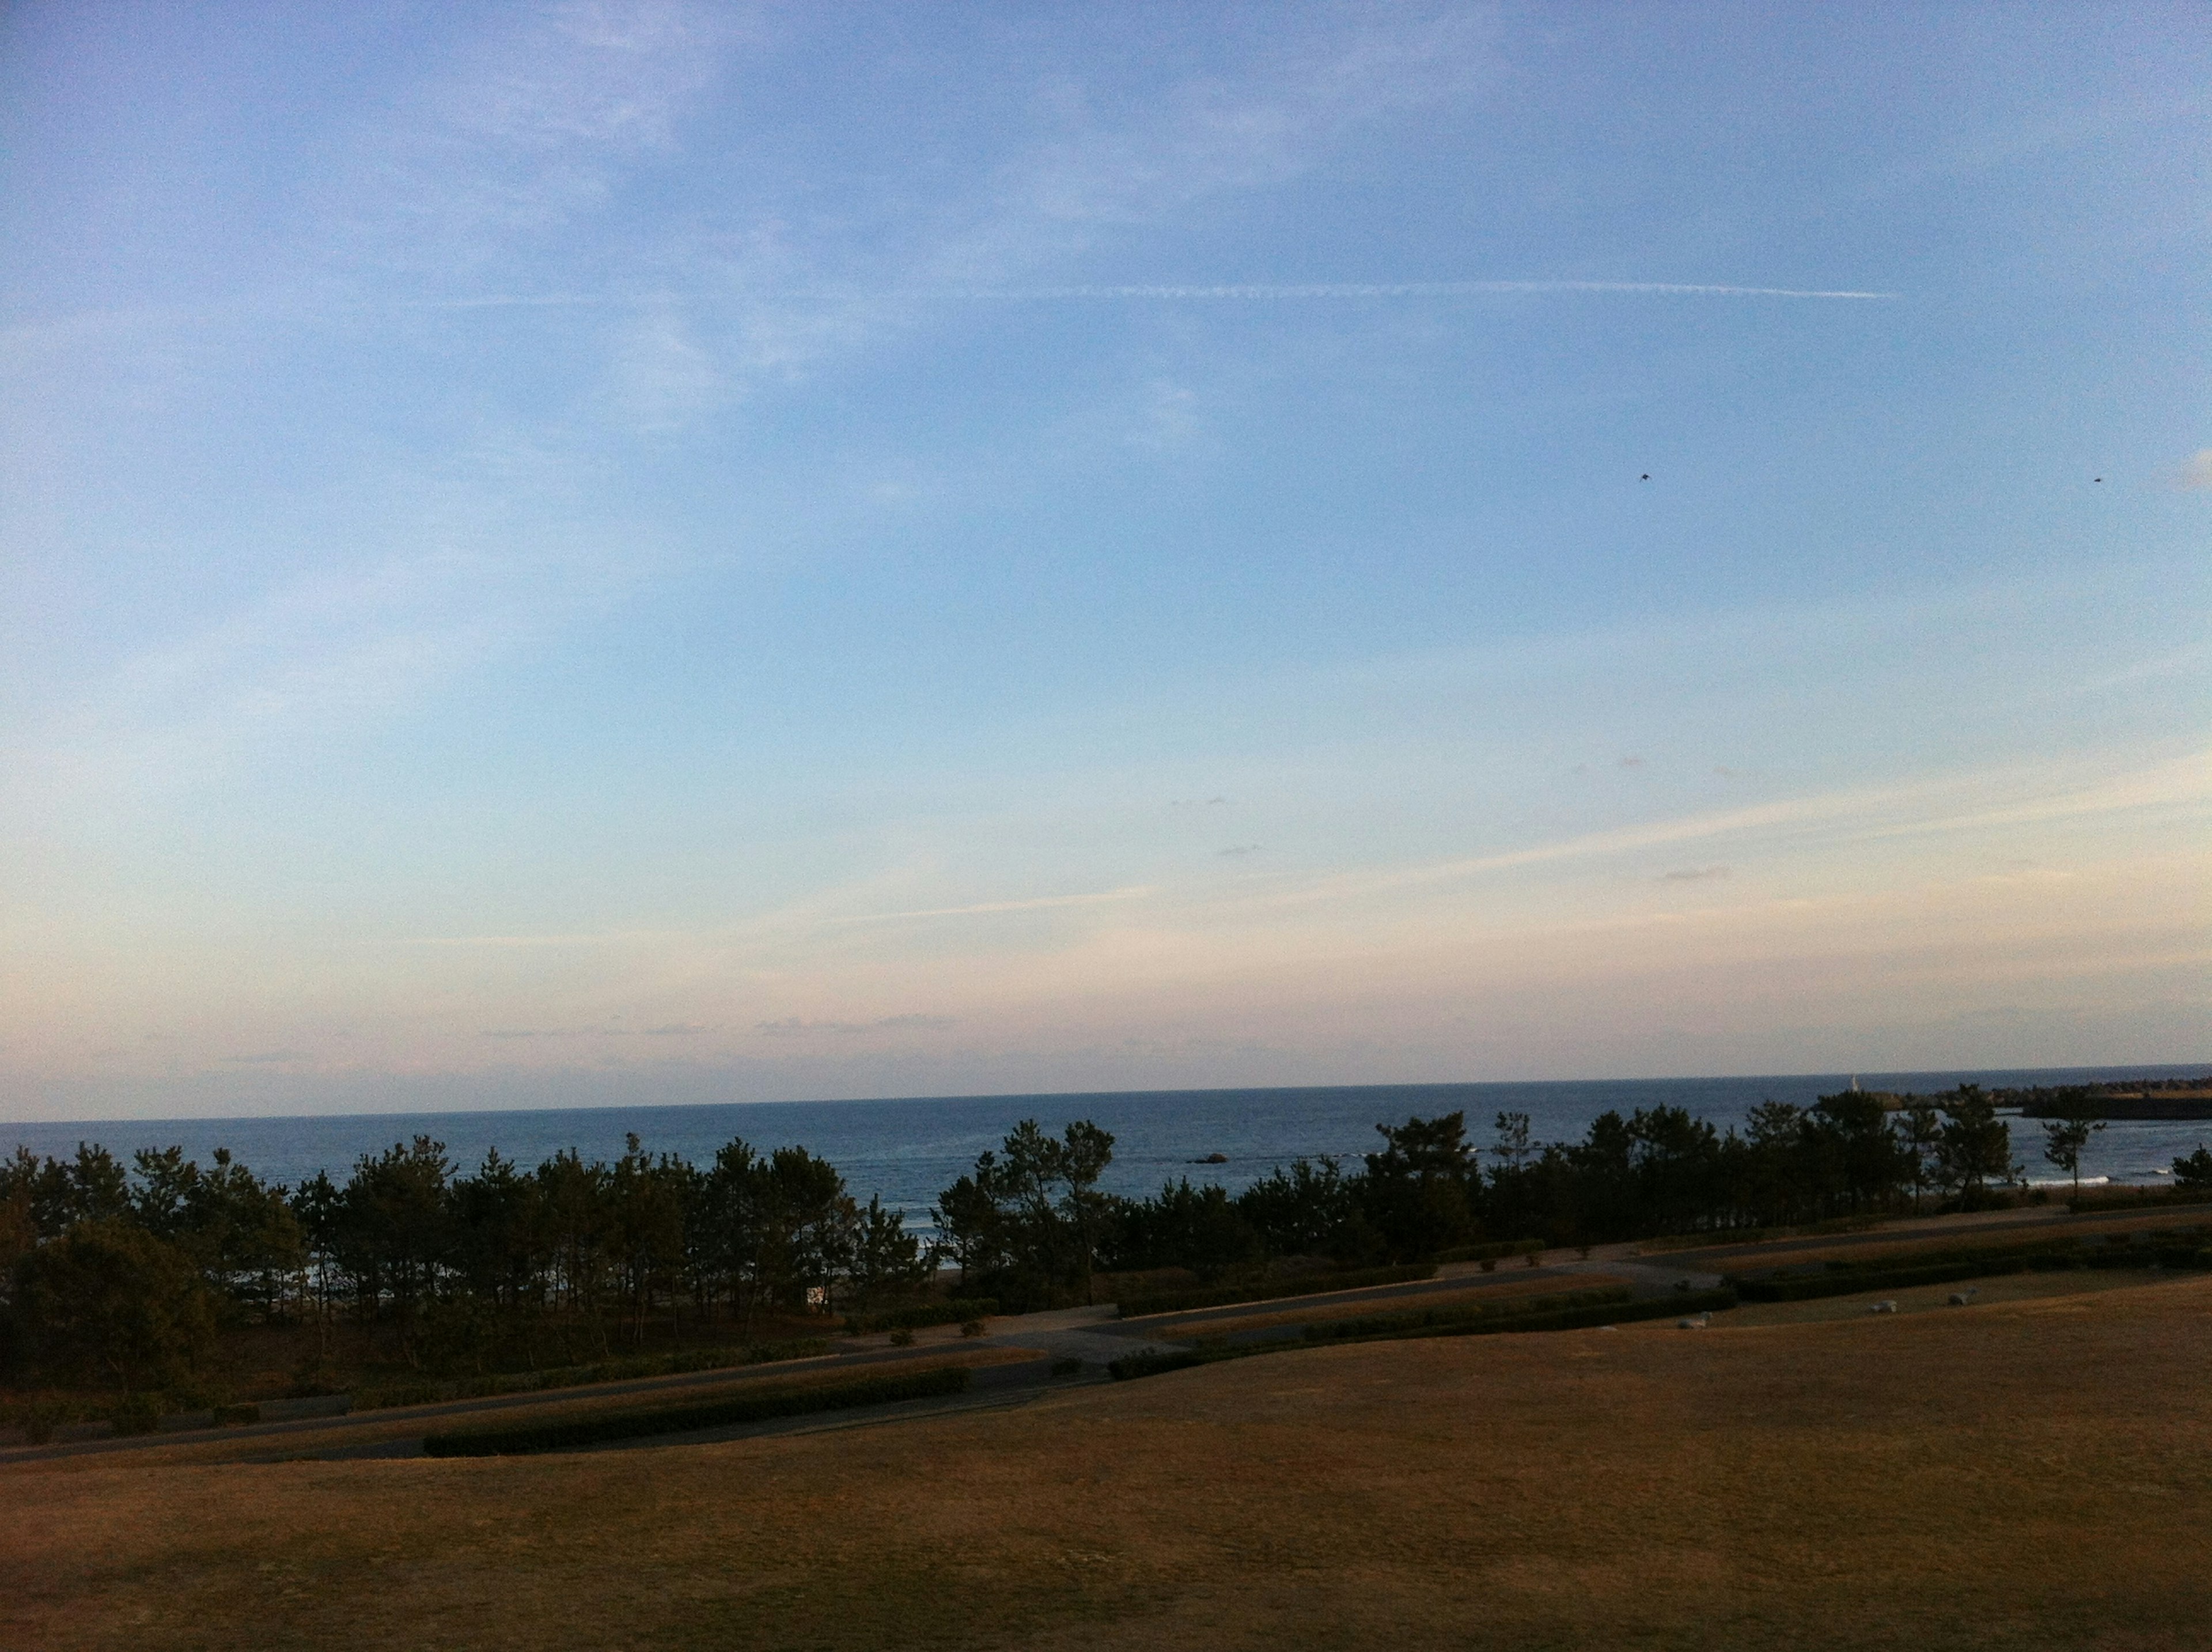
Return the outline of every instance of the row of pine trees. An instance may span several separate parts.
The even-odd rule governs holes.
[[[362,1357],[448,1371],[577,1363],[642,1345],[656,1333],[750,1338],[764,1320],[884,1304],[928,1289],[940,1265],[957,1266],[963,1294],[990,1294],[1011,1309],[1095,1300],[1101,1276],[1182,1268],[1208,1280],[1290,1264],[1419,1261],[1485,1241],[1540,1239],[1553,1246],[1771,1226],[1983,1202],[2018,1174],[2008,1127],[1989,1096],[1970,1085],[1896,1108],[1851,1090],[1807,1107],[1768,1101],[1727,1131],[1676,1107],[1601,1114],[1577,1141],[1537,1143],[1526,1114],[1499,1114],[1492,1141],[1478,1146],[1459,1113],[1378,1127],[1382,1146],[1356,1160],[1299,1159],[1233,1193],[1182,1178],[1146,1199],[1103,1192],[1115,1138],[1087,1120],[1053,1133],[1027,1120],[939,1196],[927,1242],[877,1198],[860,1205],[833,1164],[796,1145],[763,1151],[733,1139],[705,1163],[646,1151],[635,1135],[612,1163],[563,1151],[529,1169],[493,1152],[465,1173],[427,1136],[360,1158],[343,1181],[322,1173],[292,1188],[265,1181],[220,1149],[204,1169],[174,1148],[137,1152],[127,1168],[94,1145],[62,1160],[19,1151],[0,1169],[0,1351],[17,1374],[126,1388],[158,1381],[227,1323],[311,1322],[327,1337],[350,1327]],[[2048,1125],[2052,1162],[2070,1169],[2095,1125],[2085,1116]]]

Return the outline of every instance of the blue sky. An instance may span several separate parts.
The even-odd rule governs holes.
[[[2193,1060],[2208,1056],[2207,282],[2212,44],[2190,7],[24,6],[0,23],[0,1116],[29,1119],[1150,1087]]]

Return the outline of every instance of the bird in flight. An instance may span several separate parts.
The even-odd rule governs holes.
[[[1645,482],[1650,481],[1650,477],[1649,473],[1644,473],[1639,479]]]

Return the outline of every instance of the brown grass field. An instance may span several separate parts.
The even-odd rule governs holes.
[[[173,1448],[0,1469],[0,1643],[10,1648],[1360,1648],[1387,1636],[1397,1648],[2202,1649],[2212,1637],[2212,1278],[2187,1278],[1899,1316],[1435,1340],[1303,1351],[1050,1395],[1023,1408],[705,1446],[522,1459],[244,1465],[198,1462]]]
[[[546,1390],[494,1408],[402,1407],[353,1413],[343,1432],[294,1432],[275,1439],[222,1432],[197,1434],[174,1444],[150,1442],[133,1451],[132,1461],[180,1464],[265,1461],[276,1455],[310,1456],[327,1448],[357,1449],[398,1440],[420,1439],[427,1431],[458,1431],[568,1420],[579,1417],[698,1403],[752,1392],[832,1386],[895,1370],[902,1376],[946,1366],[984,1367],[1033,1361],[1042,1357],[1038,1350],[1014,1347],[967,1348],[955,1345],[890,1366],[853,1367],[812,1360],[739,1369],[720,1381],[721,1373],[700,1374],[640,1392],[612,1395],[601,1389]]]

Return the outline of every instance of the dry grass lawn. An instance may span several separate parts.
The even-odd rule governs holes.
[[[1310,1350],[1052,1395],[1024,1409],[709,1446],[545,1458],[246,1466],[89,1457],[0,1470],[0,1643],[13,1648],[1367,1648],[1820,1649],[2202,1649],[2212,1637],[2212,1279],[2189,1279],[1893,1318],[1434,1340]]]

